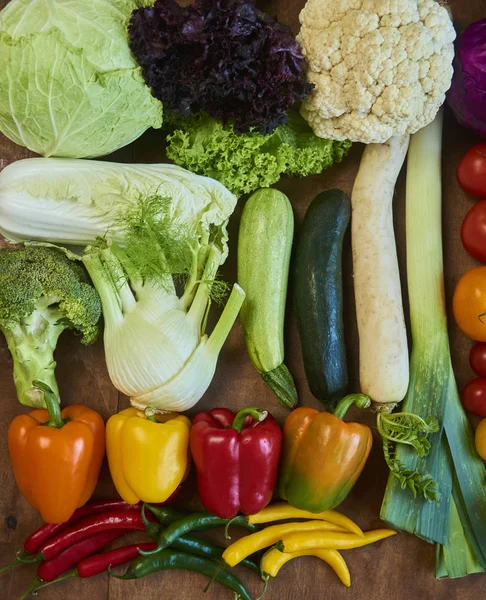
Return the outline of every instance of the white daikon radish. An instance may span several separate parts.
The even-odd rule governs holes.
[[[352,239],[355,298],[360,348],[360,381],[362,392],[368,395],[376,403],[394,405],[403,399],[407,391],[409,379],[409,359],[406,328],[404,318],[399,270],[393,224],[393,213],[392,208],[395,185],[406,155],[409,143],[409,135],[392,137],[387,143],[366,146],[352,193]]]

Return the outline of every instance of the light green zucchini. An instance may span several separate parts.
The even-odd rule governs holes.
[[[238,282],[247,294],[240,313],[240,317],[244,327],[246,343],[251,360],[266,382],[272,389],[283,406],[291,408],[297,404],[297,393],[292,376],[284,363],[284,324],[290,259],[294,229],[294,218],[291,205],[287,197],[276,189],[263,189],[254,193],[247,202],[243,211],[240,227],[238,249]]]

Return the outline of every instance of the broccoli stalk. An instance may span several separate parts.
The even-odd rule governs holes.
[[[101,303],[98,295],[91,283],[83,266],[60,249],[52,247],[31,246],[27,247],[0,250],[0,329],[4,335],[13,359],[14,381],[19,401],[27,406],[44,407],[44,393],[32,384],[35,379],[47,384],[58,397],[58,389],[55,377],[55,366],[54,353],[60,334],[67,329],[74,329],[82,334],[81,343],[89,344],[95,341],[99,332],[98,324],[101,314]]]

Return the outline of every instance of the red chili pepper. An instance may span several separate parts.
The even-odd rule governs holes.
[[[17,553],[17,557],[14,561],[0,569],[0,574],[8,570],[16,565],[25,563],[29,564],[38,562],[44,558],[38,554],[39,548],[46,542],[71,525],[85,517],[95,514],[99,514],[107,511],[114,510],[141,511],[141,502],[135,505],[131,505],[119,499],[108,499],[104,500],[94,501],[79,508],[75,511],[70,519],[64,523],[54,524],[45,524],[28,536],[24,543],[24,551]]]
[[[67,548],[76,543],[100,533],[104,532],[117,530],[130,531],[145,531],[145,525],[139,512],[131,511],[114,511],[97,515],[93,515],[71,526],[60,532],[60,534],[49,540],[40,547],[40,553],[45,560],[50,560]]]
[[[82,560],[90,556],[95,552],[97,552],[112,542],[126,534],[126,531],[116,531],[118,530],[99,533],[89,538],[80,541],[72,545],[52,559],[44,562],[39,567],[37,573],[38,578],[44,582],[48,582],[53,581],[62,574],[76,565]]]
[[[105,552],[91,555],[91,553],[103,547],[124,533],[115,531],[99,534],[72,547],[79,547],[86,542],[94,542],[97,538],[101,541],[97,549],[93,549],[93,544],[86,548],[90,555],[83,559],[78,563],[76,568],[63,575],[52,578],[56,571],[52,567],[53,563],[63,564],[63,573],[66,569],[64,567],[68,561],[58,561],[72,549],[68,549],[51,561],[43,564],[52,566],[45,573],[41,573],[41,567],[39,567],[38,574],[31,584],[28,590],[19,600],[27,598],[31,593],[40,590],[53,584],[61,582],[74,577],[87,578],[92,577],[106,571],[134,560],[140,556],[139,550],[148,551],[155,549],[158,543],[154,542],[148,542],[129,545]],[[108,539],[105,544],[102,541]],[[111,535],[111,539],[107,538]],[[76,563],[71,563],[71,566]]]
[[[29,535],[24,542],[24,551],[17,553],[17,557],[14,561],[0,569],[0,574],[19,564],[27,563],[29,564],[41,561],[44,557],[38,553],[40,547],[45,543],[63,530],[84,518],[91,515],[100,514],[107,511],[118,510],[134,511],[139,512],[141,509],[142,503],[131,505],[120,499],[106,499],[102,500],[93,501],[77,509],[69,520],[64,523],[54,524],[45,524]],[[180,485],[166,502],[157,504],[160,506],[168,504],[176,497],[180,490]]]
[[[270,502],[276,482],[282,439],[282,433],[279,426],[270,414],[260,409],[250,408],[238,412],[236,416],[230,409],[220,408],[199,414],[194,418],[190,435],[191,452],[197,469],[198,491],[205,508],[210,512],[222,518],[233,518],[240,511],[246,514],[252,514],[258,512]]]
[[[135,505],[131,505],[119,499],[108,499],[91,502],[76,510],[68,521],[64,523],[54,524],[46,524],[42,526],[27,537],[24,543],[24,550],[30,554],[36,554],[42,544],[67,527],[77,521],[93,514],[97,514],[113,510],[141,510],[141,502]]]
[[[85,578],[94,576],[105,571],[110,567],[113,568],[127,563],[139,557],[139,550],[148,551],[155,549],[158,543],[154,542],[146,542],[144,543],[134,544],[125,546],[103,553],[93,555],[86,558],[78,563],[76,570],[80,577]]]

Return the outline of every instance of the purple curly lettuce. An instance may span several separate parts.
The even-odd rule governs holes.
[[[132,16],[129,27],[130,47],[142,68],[145,80],[153,95],[163,103],[164,109],[187,117],[202,111],[227,123],[231,119],[237,132],[246,132],[253,128],[265,134],[273,132],[277,126],[286,122],[287,109],[313,90],[305,76],[305,62],[300,46],[288,28],[257,10],[249,0],[197,0],[195,5],[181,7],[173,0],[156,0],[154,7],[137,9]]]
[[[448,102],[459,123],[478,132],[482,137],[486,137],[486,18],[469,26],[459,38],[456,43],[456,54],[454,62],[454,74],[451,88],[448,94]]]

